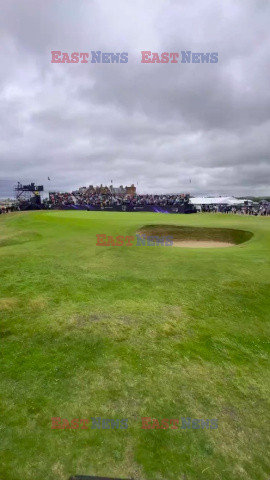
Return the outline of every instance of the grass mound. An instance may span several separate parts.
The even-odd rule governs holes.
[[[40,234],[36,232],[28,231],[30,232],[20,232],[20,233],[7,236],[0,237],[0,247],[4,247],[9,246],[18,245],[37,240],[41,238]]]

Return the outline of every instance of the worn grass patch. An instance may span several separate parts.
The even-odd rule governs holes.
[[[13,310],[18,303],[18,299],[16,298],[11,298],[8,297],[4,298],[0,298],[0,310]]]

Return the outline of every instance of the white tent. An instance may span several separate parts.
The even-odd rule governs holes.
[[[239,205],[244,204],[245,201],[248,201],[248,204],[252,204],[253,202],[249,200],[239,199],[237,199],[233,197],[192,197],[194,198],[190,198],[190,203],[194,205],[228,205],[230,206],[235,205]]]

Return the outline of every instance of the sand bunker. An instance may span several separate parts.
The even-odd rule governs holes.
[[[137,234],[148,236],[147,237],[158,237],[169,237],[173,239],[173,247],[196,248],[218,248],[231,247],[240,244],[249,240],[253,235],[251,232],[240,230],[221,228],[188,227],[184,226],[167,225],[149,225],[142,227]]]
[[[189,240],[185,241],[173,241],[173,245],[171,245],[175,247],[196,248],[211,248],[230,247],[234,245],[235,244],[230,243],[214,241],[199,241],[193,240],[187,241]]]

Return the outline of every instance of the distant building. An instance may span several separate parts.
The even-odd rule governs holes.
[[[93,194],[95,193],[95,189],[93,185],[89,185],[89,187],[87,188],[85,193],[89,194]]]
[[[99,188],[99,193],[102,194],[109,194],[111,193],[109,187],[105,186],[103,186],[102,183],[100,187],[96,187],[96,192]]]
[[[110,188],[112,194],[124,195],[126,192],[125,188],[124,188],[122,184],[120,187],[113,187],[113,184]]]
[[[89,187],[83,187],[79,188],[79,192],[83,194],[101,194],[105,195],[106,194],[123,195],[127,194],[133,196],[136,194],[136,188],[133,183],[131,186],[129,186],[123,187],[125,186],[121,185],[118,187],[114,187],[112,184],[110,187],[104,186],[102,184],[99,186],[94,187],[93,185],[89,185]]]
[[[126,186],[125,188],[126,192],[126,194],[134,196],[136,193],[136,188],[133,183],[130,187]]]

